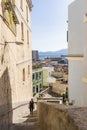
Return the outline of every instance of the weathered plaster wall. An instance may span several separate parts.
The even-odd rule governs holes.
[[[87,0],[75,0],[69,5],[68,12],[68,35],[69,33],[68,42],[68,55],[72,56],[68,58],[69,60],[69,75],[68,80],[69,96],[69,100],[71,101],[73,100],[75,105],[82,106],[87,106],[87,93],[86,95],[87,89],[87,57],[87,23],[85,22],[84,21],[84,17],[86,17],[87,7]]]
[[[87,112],[86,112],[87,110],[85,108],[81,108],[68,106],[58,104],[42,102],[39,102],[38,105],[38,114],[41,130],[86,130],[87,128],[87,121],[86,116],[85,116]],[[85,122],[85,126],[84,124]]]

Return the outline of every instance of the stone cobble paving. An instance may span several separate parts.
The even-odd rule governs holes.
[[[74,108],[68,109],[68,112],[70,116],[78,127],[79,129],[80,130],[87,130],[87,107],[81,107],[77,108]]]

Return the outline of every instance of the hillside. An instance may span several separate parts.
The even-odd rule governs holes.
[[[43,52],[39,52],[39,58],[42,59],[46,58],[47,57],[60,57],[62,55],[67,55],[68,51],[67,49],[60,49],[62,50],[54,51],[49,51]]]

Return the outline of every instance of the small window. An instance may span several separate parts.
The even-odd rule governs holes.
[[[40,82],[40,92],[42,89],[42,84]]]
[[[23,22],[21,22],[21,39],[24,40],[24,29]]]
[[[38,85],[36,85],[36,92],[38,93],[39,92],[38,89]]]
[[[39,73],[39,79],[43,78],[42,77],[42,73],[40,71]]]
[[[33,73],[32,79],[34,80],[35,79],[35,75]]]
[[[36,73],[36,80],[38,80],[38,73]]]
[[[29,46],[29,31],[27,29],[27,43]]]
[[[23,0],[20,0],[20,7],[23,11]]]
[[[33,86],[33,93],[35,93],[35,86]]]
[[[40,90],[42,88],[42,84],[40,82]]]
[[[28,74],[30,74],[30,65],[28,65]]]
[[[26,19],[28,23],[28,6],[26,6]]]
[[[25,68],[23,68],[23,81],[25,81]]]

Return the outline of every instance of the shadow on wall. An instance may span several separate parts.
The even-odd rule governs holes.
[[[11,89],[10,80],[9,75],[8,68],[6,68],[0,78],[0,130],[9,130],[10,126],[11,123],[12,125],[12,112],[9,111],[12,110],[12,98],[11,94],[12,96]]]

